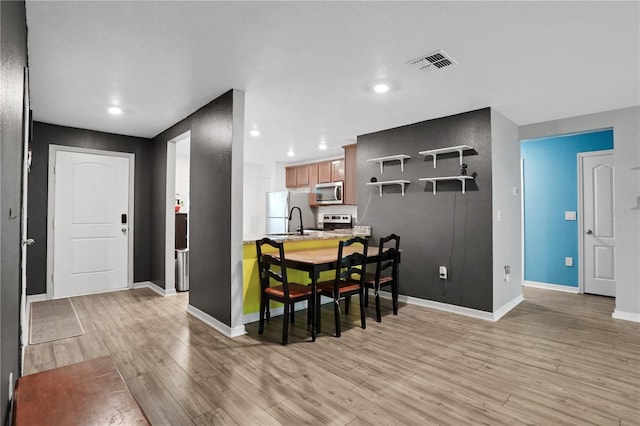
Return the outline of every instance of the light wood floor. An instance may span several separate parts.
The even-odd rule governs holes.
[[[298,313],[288,347],[279,345],[282,318],[272,318],[263,337],[257,335],[257,323],[247,325],[248,335],[231,340],[224,337],[186,313],[187,294],[163,298],[146,289],[72,298],[86,333],[81,336],[27,347],[26,374],[32,373],[110,354],[131,390],[153,424],[183,425],[334,424],[338,425],[463,424],[555,424],[640,425],[640,324],[611,319],[613,299],[525,288],[525,301],[501,320],[494,323],[403,304],[397,317],[391,315],[388,301],[383,301],[383,323],[375,323],[373,305],[368,312],[368,329],[360,330],[356,297],[352,302],[352,314],[344,322],[340,340],[328,334],[333,330],[332,313],[327,305],[323,314],[323,333],[314,344],[308,338],[305,313]]]

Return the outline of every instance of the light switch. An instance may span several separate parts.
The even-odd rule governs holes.
[[[570,221],[575,221],[576,219],[576,211],[565,211],[565,220]]]
[[[571,257],[565,257],[565,266],[570,267],[574,266],[573,265],[573,258]]]

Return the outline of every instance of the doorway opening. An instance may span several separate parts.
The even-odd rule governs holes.
[[[584,225],[580,218],[584,209],[579,199],[579,183],[581,179],[579,167],[580,155],[585,153],[613,149],[613,128],[580,133],[568,134],[521,141],[522,180],[523,274],[523,285],[527,286],[573,293],[584,293],[583,273],[584,265],[582,248]]]
[[[165,284],[164,295],[176,294],[176,291],[187,291],[189,287],[189,221],[190,199],[190,130],[167,142],[166,212],[165,247]]]

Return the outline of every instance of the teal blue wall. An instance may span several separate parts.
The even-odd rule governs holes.
[[[525,280],[553,284],[578,287],[578,236],[577,221],[565,221],[564,211],[578,211],[577,154],[583,152],[613,149],[613,129],[594,132],[521,141],[521,156],[523,160],[524,235]],[[573,267],[565,267],[565,257],[573,257]]]

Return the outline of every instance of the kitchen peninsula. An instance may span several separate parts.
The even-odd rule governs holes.
[[[332,231],[308,231],[303,235],[297,234],[265,235],[243,240],[243,311],[245,323],[257,321],[259,313],[260,287],[255,241],[266,236],[277,241],[285,241],[285,254],[290,251],[319,248],[335,248],[337,253],[339,241],[348,239],[354,235],[351,229]],[[290,281],[305,284],[310,282],[310,278],[306,272],[288,269],[287,273]],[[271,315],[279,315],[282,309],[280,303],[272,303]],[[333,270],[320,273],[320,280],[333,279]]]

